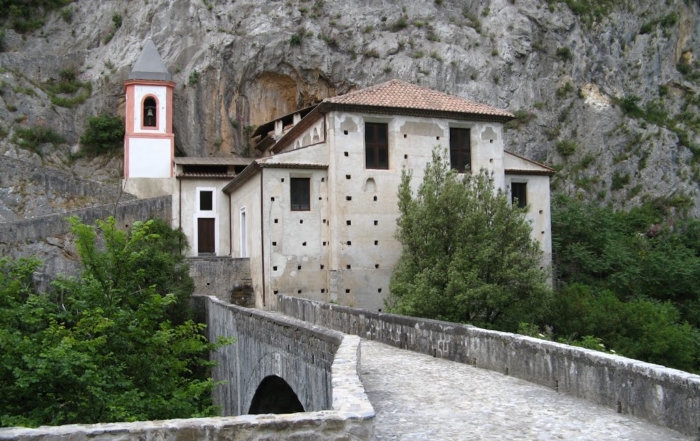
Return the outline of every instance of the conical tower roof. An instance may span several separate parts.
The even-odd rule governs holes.
[[[157,50],[154,43],[151,39],[147,39],[140,55],[128,77],[130,79],[172,81],[172,77],[168,71]]]

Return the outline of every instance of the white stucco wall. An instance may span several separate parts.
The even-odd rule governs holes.
[[[171,170],[172,140],[167,138],[162,139],[144,138],[128,138],[128,169],[130,178],[167,178],[171,177]]]
[[[550,187],[549,176],[535,175],[526,175],[506,174],[506,185],[510,189],[511,182],[526,183],[527,195],[526,195],[529,208],[526,218],[530,223],[532,228],[531,237],[539,242],[543,253],[543,266],[548,267],[551,265],[551,255],[552,251],[551,210]]]
[[[271,306],[274,306],[275,293],[299,296],[316,300],[328,301],[332,299],[329,295],[327,281],[329,238],[330,227],[328,216],[327,173],[326,169],[281,169],[265,168],[264,173],[264,210],[266,214],[264,224],[267,285],[270,295]],[[310,178],[310,209],[306,211],[292,211],[290,207],[291,194],[290,183],[292,178]]]
[[[233,220],[233,250],[232,257],[243,257],[242,239],[245,241],[246,256],[250,258],[251,281],[255,296],[256,308],[263,308],[262,296],[263,284],[263,267],[261,241],[261,200],[260,173],[259,171],[234,191],[231,196],[232,200],[230,215]],[[245,238],[241,237],[241,211],[245,211],[246,223],[246,231]],[[266,302],[271,293],[266,288]],[[270,275],[265,273],[266,278]]]
[[[492,172],[496,187],[507,190],[511,184],[504,173],[503,124],[455,121],[433,118],[331,112],[325,115],[326,143],[295,149],[296,142],[292,142],[285,151],[266,159],[264,163],[311,164],[328,164],[328,170],[314,170],[265,168],[263,203],[266,289],[269,304],[274,301],[274,292],[327,301],[374,310],[383,309],[393,268],[401,253],[401,245],[394,238],[398,214],[397,193],[403,167],[413,171],[412,187],[415,191],[422,181],[426,165],[431,161],[433,149],[438,146],[448,151],[450,127],[470,129],[472,174],[482,169]],[[551,254],[551,230],[549,214],[549,176],[527,175],[529,192],[533,192],[529,218],[534,226],[533,237],[540,239],[546,254]],[[388,123],[389,169],[365,169],[365,122],[383,122]],[[311,177],[311,210],[307,212],[292,212],[289,208],[289,178],[296,177]],[[236,199],[244,200],[246,192],[261,184],[256,176],[236,191]],[[255,262],[251,259],[252,271],[256,273]],[[510,176],[518,180],[523,176]]]
[[[167,87],[163,86],[147,85],[136,85],[134,88],[134,133],[166,133],[166,127],[167,91]],[[142,108],[143,98],[148,95],[157,97],[157,107],[158,129],[153,128],[145,129],[141,129],[143,115]]]
[[[198,239],[197,222],[198,217],[215,219],[215,255],[220,256],[230,255],[230,241],[229,204],[228,195],[220,190],[230,181],[219,179],[178,179],[175,185],[175,190],[173,200],[173,227],[181,227],[188,239],[189,248],[185,254],[189,257],[198,256]],[[200,212],[198,194],[201,190],[208,190],[213,192],[213,210]]]

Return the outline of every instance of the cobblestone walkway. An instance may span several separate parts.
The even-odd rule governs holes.
[[[377,413],[376,430],[377,440],[433,441],[444,440],[639,440],[645,441],[692,440],[681,434],[611,410],[511,377],[466,365],[394,348],[377,342],[362,340],[361,353],[361,375],[367,394]]]

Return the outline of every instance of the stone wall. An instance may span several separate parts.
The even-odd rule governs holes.
[[[128,228],[133,222],[153,218],[160,218],[170,223],[172,216],[172,198],[168,196],[154,198],[134,200],[121,203],[116,207],[112,204],[96,206],[77,210],[43,216],[12,222],[0,223],[0,250],[3,246],[18,245],[40,241],[48,237],[58,237],[70,232],[70,224],[65,219],[71,216],[76,216],[86,223],[91,224],[100,219],[105,219],[109,216],[115,216],[118,226]]]
[[[223,416],[247,414],[256,390],[264,378],[274,375],[284,379],[294,391],[306,411],[330,410],[332,403],[331,367],[336,351],[342,342],[342,334],[324,328],[316,327],[302,321],[270,312],[244,308],[223,302],[211,296],[193,296],[199,322],[206,316],[207,336],[211,342],[222,336],[235,338],[237,343],[218,349],[211,357],[217,364],[213,371],[214,381],[226,380],[226,384],[221,384],[215,388],[213,396],[215,405],[221,406]]]
[[[278,295],[278,310],[286,315],[335,330],[388,344],[393,346],[500,372],[605,406],[693,436],[700,435],[700,377],[681,371],[613,355],[518,335],[481,329],[472,326],[373,312],[331,304],[321,303],[300,298]]]
[[[123,201],[135,199],[133,195],[125,193],[120,194],[120,185],[109,186],[99,182],[79,178],[69,173],[6,156],[0,156],[0,186],[13,185],[20,176],[42,187],[47,195],[99,196],[110,200],[119,198]]]
[[[190,269],[189,275],[194,279],[195,285],[194,294],[215,296],[223,301],[245,307],[254,307],[255,300],[252,288],[250,268],[250,260],[246,258],[216,257],[192,257],[187,259]]]

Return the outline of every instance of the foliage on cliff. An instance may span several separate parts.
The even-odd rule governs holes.
[[[700,220],[686,217],[681,209],[671,207],[667,201],[658,200],[628,211],[619,211],[561,196],[555,199],[553,210],[554,251],[557,257],[555,268],[562,287],[557,292],[550,316],[543,322],[550,326],[554,338],[570,341],[586,336],[594,336],[603,344],[626,356],[694,372],[700,371]]]
[[[60,8],[71,3],[74,0],[34,0],[30,1],[22,0],[0,0],[0,17],[8,17],[12,26],[18,33],[27,32],[38,28],[43,25],[43,16],[46,11]]]
[[[423,181],[414,198],[410,187],[411,173],[404,169],[398,194],[400,214],[398,221],[397,239],[403,244],[403,251],[391,279],[390,311],[397,313],[450,321],[470,323],[479,326],[514,331],[519,322],[538,319],[542,316],[551,294],[545,283],[546,275],[540,268],[542,255],[538,243],[530,238],[530,227],[524,216],[525,210],[510,205],[505,194],[495,191],[490,176],[482,171],[479,175],[459,177],[439,151],[433,151],[433,161],[427,167]]]
[[[125,131],[124,122],[121,118],[102,113],[100,116],[88,116],[87,127],[80,139],[81,144],[87,148],[90,152],[98,153],[105,153],[109,151],[121,148],[123,145],[123,140]]]
[[[128,233],[117,229],[114,219],[98,223],[97,230],[72,218],[73,229],[84,270],[79,278],[61,278],[54,283],[54,289],[49,294],[38,294],[33,290],[32,275],[40,261],[0,259],[0,426],[23,425],[27,426],[182,418],[212,414],[210,394],[213,383],[207,374],[210,364],[207,360],[207,352],[218,344],[209,344],[201,332],[204,325],[193,323],[187,302],[194,286],[179,252],[181,233],[173,231],[164,222],[155,220],[135,224]]]

